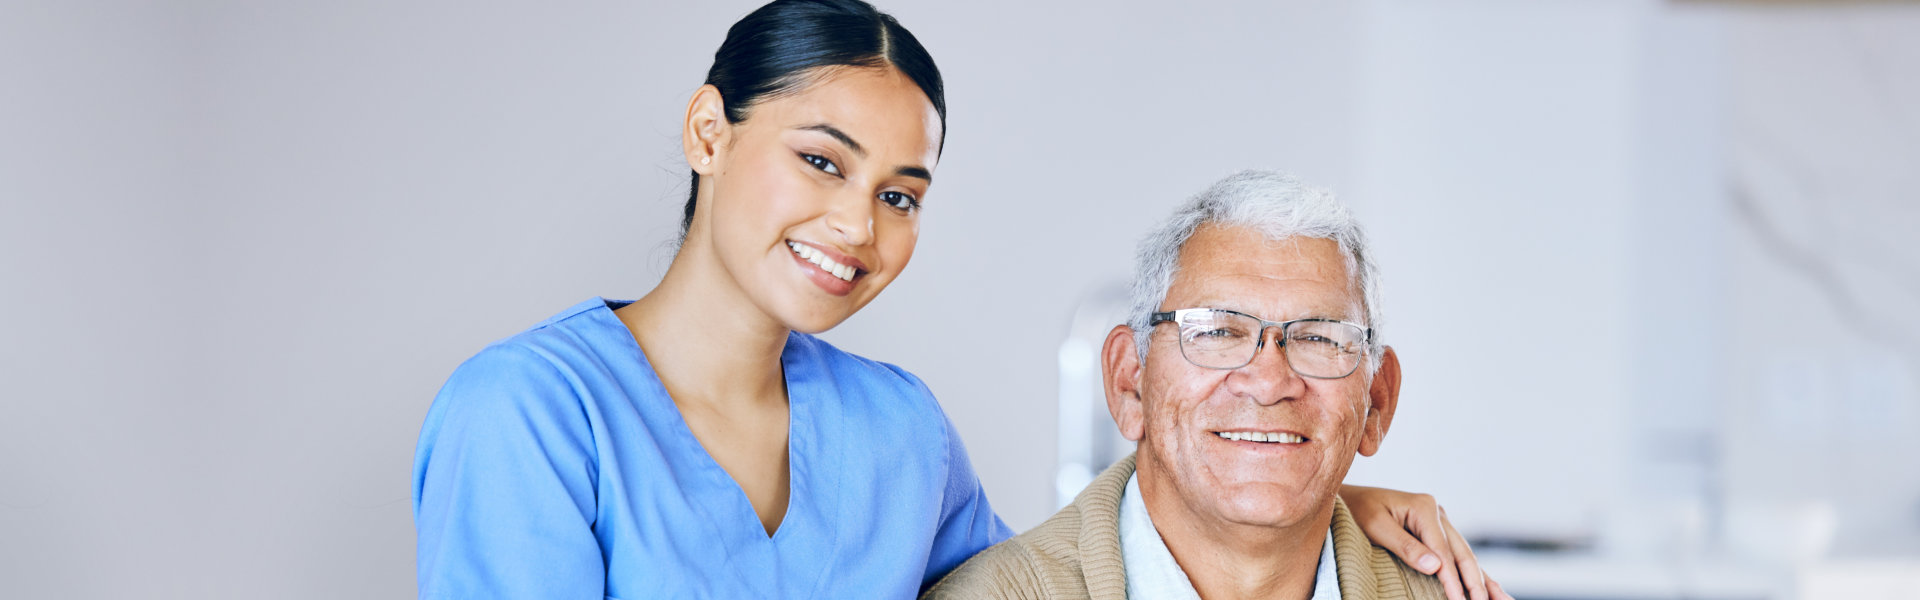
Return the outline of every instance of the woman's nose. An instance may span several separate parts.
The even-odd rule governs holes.
[[[826,223],[833,232],[840,237],[840,241],[850,246],[861,246],[870,243],[873,237],[873,201],[862,194],[850,194],[836,197],[826,216]]]

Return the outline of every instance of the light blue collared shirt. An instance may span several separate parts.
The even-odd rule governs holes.
[[[1121,500],[1119,519],[1119,530],[1129,598],[1133,600],[1200,600],[1198,593],[1185,573],[1174,559],[1153,524],[1141,498],[1136,475],[1130,478]],[[1340,600],[1342,596],[1339,589],[1330,528],[1319,558],[1311,600]]]

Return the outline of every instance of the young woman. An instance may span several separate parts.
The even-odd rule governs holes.
[[[946,130],[941,77],[925,50],[900,23],[858,0],[778,0],[748,15],[731,28],[703,85],[691,96],[684,122],[682,149],[695,174],[683,224],[683,244],[659,286],[633,303],[591,299],[481,351],[455,372],[435,399],[421,433],[413,477],[420,593],[423,598],[787,598],[814,597],[909,598],[968,557],[1011,535],[984,496],[959,438],[924,384],[900,368],[847,354],[810,335],[836,326],[872,300],[907,266]],[[1427,497],[1356,488],[1344,493],[1374,537],[1413,563],[1480,574]],[[1410,528],[1435,544],[1431,549],[1408,534]]]

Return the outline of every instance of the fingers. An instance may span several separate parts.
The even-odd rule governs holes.
[[[1422,512],[1421,500],[1432,500],[1421,495],[1357,486],[1342,486],[1342,495],[1358,525],[1373,544],[1386,549],[1403,562],[1426,574],[1432,575],[1440,570],[1442,559],[1432,551],[1439,544],[1429,544],[1416,537],[1416,533],[1430,530],[1410,523],[1418,519],[1411,518],[1409,513]]]
[[[1424,551],[1436,568],[1429,569],[1425,563],[1410,562],[1416,569],[1435,576],[1441,582],[1449,600],[1486,600],[1483,598],[1469,598],[1468,578],[1462,575],[1461,566],[1456,563],[1457,551],[1452,541],[1459,537],[1445,521],[1443,512],[1432,496],[1424,494],[1412,495],[1416,508],[1406,514],[1404,528],[1419,537],[1419,549],[1409,551]],[[1402,560],[1408,559],[1402,554]]]
[[[1372,538],[1375,544],[1387,549],[1402,561],[1423,573],[1431,575],[1440,570],[1443,561],[1430,550],[1428,546],[1406,531],[1396,522],[1388,522],[1385,530],[1379,535]],[[1375,535],[1369,531],[1368,536]]]
[[[1443,561],[1443,566],[1437,577],[1442,584],[1448,600],[1468,600],[1462,580],[1453,560]]]
[[[1478,564],[1475,556],[1467,542],[1446,518],[1444,508],[1436,508],[1440,521],[1447,534],[1448,544],[1452,557],[1457,563],[1457,570],[1463,574],[1461,581],[1467,588],[1469,600],[1489,600],[1487,580],[1484,570]]]
[[[1503,589],[1498,582],[1494,580],[1483,571],[1482,575],[1486,582],[1488,589],[1494,600],[1516,600],[1512,596]]]
[[[1512,600],[1511,596],[1493,584],[1478,562],[1470,546],[1453,526],[1433,496],[1343,485],[1342,493],[1362,530],[1374,544],[1387,549],[1402,561],[1420,572],[1435,576],[1440,582],[1449,600]]]
[[[1456,561],[1457,553],[1451,541],[1459,536],[1446,524],[1443,511],[1431,496],[1420,495],[1422,509],[1409,513],[1407,527],[1419,535],[1427,547],[1433,551],[1441,566],[1434,574],[1441,582],[1449,600],[1485,600],[1469,598],[1466,579]]]
[[[1438,549],[1443,567],[1438,576],[1449,600],[1469,600],[1469,591],[1466,585],[1467,581],[1460,571],[1456,562],[1456,555],[1451,540],[1458,538],[1457,534],[1453,534],[1450,525],[1445,525],[1443,512],[1436,503],[1434,509],[1423,513],[1433,516],[1435,524],[1429,526],[1428,531],[1434,532],[1429,540],[1431,546]]]

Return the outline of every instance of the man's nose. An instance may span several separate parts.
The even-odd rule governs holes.
[[[1304,379],[1293,370],[1285,353],[1283,332],[1277,327],[1270,327],[1262,331],[1262,340],[1250,362],[1233,373],[1229,380],[1235,386],[1234,391],[1264,406],[1298,398],[1305,392]]]
[[[873,221],[874,201],[863,192],[855,191],[834,196],[826,216],[826,222],[830,229],[848,246],[861,246],[870,243],[873,237]]]

